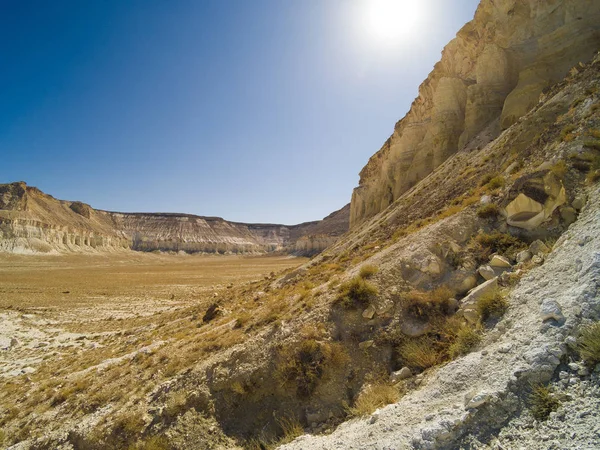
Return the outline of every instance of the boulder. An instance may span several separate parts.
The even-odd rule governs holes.
[[[374,342],[373,340],[368,340],[359,343],[358,346],[360,349],[365,350],[373,346]]]
[[[464,309],[475,306],[479,298],[497,289],[498,285],[498,278],[496,277],[483,283],[470,291],[461,301],[461,308]]]
[[[478,323],[479,323],[480,317],[480,316],[476,309],[472,308],[468,308],[463,311],[463,316],[470,324],[474,325]]]
[[[491,267],[504,268],[509,268],[512,266],[511,265],[508,259],[503,256],[499,255],[493,255],[491,259],[489,264]]]
[[[554,300],[547,299],[542,302],[540,309],[540,315],[543,322],[550,320],[560,321],[564,319],[564,315],[562,313],[562,309],[559,303]]]
[[[412,373],[410,369],[407,367],[403,367],[401,370],[393,372],[391,375],[391,381],[392,383],[396,383],[399,381],[412,377]]]
[[[573,223],[577,220],[577,213],[574,207],[564,207],[560,209],[560,216],[567,226]]]
[[[428,323],[409,319],[410,318],[405,318],[403,322],[400,325],[400,329],[403,334],[410,337],[418,337],[428,333],[432,326]]]
[[[484,266],[482,266],[478,269],[478,273],[486,280],[490,280],[497,276],[496,275],[493,269],[488,265]]]
[[[532,255],[546,254],[550,252],[550,250],[546,244],[545,244],[540,240],[536,240],[530,245],[529,250],[530,251]]]
[[[364,318],[368,320],[372,319],[374,317],[375,313],[376,312],[374,307],[371,305],[370,305],[363,311],[362,316]]]
[[[587,200],[586,196],[582,194],[583,195],[578,195],[573,201],[572,203],[572,207],[578,211],[580,211],[585,205],[587,201]]]
[[[541,177],[526,178],[518,183],[515,183],[519,192],[516,196],[505,208],[505,214],[509,225],[529,230],[535,229],[542,223],[550,218],[555,209],[562,205],[566,202],[566,192],[562,183],[558,177],[549,171],[545,176]]]
[[[519,263],[523,263],[528,261],[532,258],[532,254],[529,250],[525,250],[518,253],[517,253],[516,257],[516,261]]]

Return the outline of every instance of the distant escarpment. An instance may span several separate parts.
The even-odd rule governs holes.
[[[351,204],[350,223],[352,227],[381,212],[413,186],[433,171],[450,156],[470,144],[474,147],[485,145],[538,104],[540,94],[547,88],[561,79],[578,63],[590,59],[600,46],[600,2],[593,0],[564,1],[510,0],[497,1],[482,0],[473,20],[465,25],[443,51],[441,60],[420,87],[419,94],[407,115],[397,123],[392,135],[361,171],[359,186],[354,191]],[[487,133],[474,140],[484,129]]]
[[[291,253],[310,256],[321,251],[332,243],[348,229],[349,205],[322,220],[291,226],[272,224],[250,224],[230,222],[221,218],[169,213],[125,213],[97,210],[84,203],[58,200],[23,182],[0,185],[0,251],[19,253],[75,252],[92,250],[111,251],[120,249],[221,253],[236,253],[286,251]]]

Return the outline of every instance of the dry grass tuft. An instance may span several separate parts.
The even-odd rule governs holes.
[[[350,309],[360,307],[366,307],[370,301],[378,295],[378,290],[375,286],[359,276],[358,276],[342,284],[339,289],[339,293],[335,303],[340,305],[346,309]]]
[[[355,416],[364,416],[370,414],[379,408],[389,404],[397,402],[400,396],[398,389],[388,383],[382,382],[378,382],[369,385],[369,386],[361,391],[355,402],[353,407],[349,408],[350,415]]]
[[[429,337],[422,337],[420,338],[412,339],[405,342],[399,347],[399,354],[404,363],[411,368],[422,370],[439,364],[443,359],[441,354],[437,348],[436,348],[434,340]]]
[[[360,268],[359,277],[365,279],[371,278],[373,276],[378,272],[378,268],[377,267],[373,265],[367,264],[368,265],[364,265]]]
[[[490,318],[498,318],[504,315],[509,307],[509,302],[497,289],[484,295],[477,300],[477,310],[483,322],[484,322]]]
[[[578,349],[581,356],[588,366],[592,367],[599,363],[600,363],[600,321],[586,326],[581,329],[578,339]]]
[[[477,216],[481,218],[490,219],[495,219],[498,215],[500,211],[498,206],[496,204],[490,203],[489,204],[483,205],[477,209]]]
[[[560,401],[555,397],[553,393],[548,387],[541,385],[534,386],[529,398],[531,405],[531,412],[535,419],[539,421],[544,421],[549,417],[550,413],[557,410],[560,405]]]

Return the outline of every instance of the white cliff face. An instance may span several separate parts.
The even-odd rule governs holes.
[[[505,0],[501,1],[483,0],[478,7],[474,20],[465,25],[443,51],[441,60],[420,87],[419,94],[407,115],[397,123],[392,135],[361,171],[359,186],[353,192],[350,219],[352,227],[379,213],[405,192],[429,174],[451,155],[466,145],[485,128],[490,126],[491,139],[514,123],[536,105],[543,90],[564,77],[572,67],[591,58],[600,45],[600,3],[593,0]]]
[[[249,224],[230,222],[220,218],[179,214],[123,213],[95,210],[85,203],[60,201],[22,182],[0,185],[0,251],[18,253],[112,251],[127,249],[146,251],[171,251],[227,253],[265,252],[283,250],[295,251],[295,241],[310,233],[322,233],[332,242],[347,230],[349,206],[321,221],[291,226],[271,224]]]

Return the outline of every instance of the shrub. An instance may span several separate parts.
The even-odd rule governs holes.
[[[567,167],[565,161],[561,160],[560,160],[551,167],[551,172],[559,178],[563,180],[567,172]]]
[[[468,353],[481,342],[481,334],[479,329],[471,327],[463,322],[455,332],[454,342],[448,347],[448,353],[451,359],[453,359],[457,357]]]
[[[584,142],[584,146],[590,148],[598,150],[600,150],[600,140],[587,140],[585,141]]]
[[[399,354],[405,364],[411,368],[416,369],[425,369],[436,365],[442,361],[441,355],[435,347],[433,340],[428,337],[422,337],[416,339],[408,340],[401,345],[399,349]]]
[[[323,376],[327,367],[333,368],[342,366],[348,361],[348,357],[341,345],[337,344],[323,343],[319,342],[314,339],[304,339],[298,344],[293,344],[283,348],[280,352],[279,356],[280,360],[276,368],[275,376],[283,384],[292,382],[295,383],[297,396],[301,398],[307,398],[313,393],[317,386],[319,381]]]
[[[359,307],[365,307],[372,299],[378,295],[378,291],[376,287],[359,276],[358,276],[342,284],[339,289],[339,294],[335,302],[341,304],[344,308],[349,309]]]
[[[567,125],[562,129],[560,134],[561,140],[565,141],[569,141],[573,139],[573,137],[571,133],[577,128],[575,124],[571,124]]]
[[[578,349],[581,356],[588,366],[594,366],[600,362],[600,321],[583,327],[578,338]]]
[[[499,318],[507,311],[509,304],[507,300],[500,293],[497,289],[481,296],[477,301],[476,307],[482,321],[485,321],[490,318]]]
[[[487,187],[490,189],[497,189],[503,187],[505,184],[505,179],[501,176],[495,176],[487,183]]]
[[[356,400],[353,407],[348,410],[352,416],[364,416],[370,414],[380,407],[396,402],[399,398],[399,394],[398,389],[388,383],[380,382],[378,383],[370,384],[368,387],[361,391]]]
[[[359,277],[363,279],[367,279],[371,277],[377,273],[378,272],[378,268],[376,266],[367,264],[367,265],[362,266],[359,273]]]
[[[595,128],[593,129],[589,129],[587,132],[588,135],[595,138],[600,139],[600,129]]]
[[[560,401],[556,398],[548,387],[542,385],[538,385],[533,388],[529,398],[531,405],[531,410],[533,417],[539,421],[544,421],[549,417],[550,413],[557,410],[560,405]]]
[[[507,233],[494,232],[492,233],[481,233],[476,236],[475,241],[482,246],[486,248],[491,252],[505,253],[509,251],[514,251],[519,250],[525,246],[525,243],[519,239]]]
[[[402,305],[407,313],[416,318],[425,320],[441,314],[449,314],[449,300],[456,294],[448,288],[443,286],[431,291],[427,292],[412,290],[402,296]]]
[[[276,419],[278,424],[281,429],[282,436],[277,443],[277,445],[282,445],[288,443],[292,441],[297,437],[304,434],[304,430],[297,418],[292,418],[285,417]]]
[[[477,212],[477,216],[481,218],[496,218],[499,213],[499,208],[496,204],[490,203],[489,203],[478,208]]]

